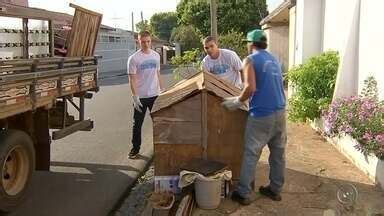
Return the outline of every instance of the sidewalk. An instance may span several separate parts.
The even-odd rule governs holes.
[[[282,194],[283,200],[280,202],[275,202],[262,197],[248,206],[240,207],[231,215],[235,216],[272,215],[284,215],[291,216],[306,215],[304,216],[321,215],[384,215],[384,193],[369,180],[369,179],[330,144],[325,141],[321,136],[317,134],[307,125],[288,123],[288,143],[286,155],[287,162],[286,175],[286,183]],[[348,183],[355,185],[358,191],[358,199],[353,210],[345,210],[341,204],[337,200],[336,193],[340,185]],[[256,190],[260,185],[268,184],[268,148],[265,148],[263,154],[256,171]],[[211,211],[206,211],[196,210],[193,215],[225,215],[217,210]]]

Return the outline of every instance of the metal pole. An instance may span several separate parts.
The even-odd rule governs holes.
[[[132,32],[134,32],[134,15],[133,11],[131,15],[132,21]]]
[[[210,7],[211,23],[211,36],[217,38],[218,34],[217,33],[217,0],[210,0]]]

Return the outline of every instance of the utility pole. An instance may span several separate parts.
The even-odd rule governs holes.
[[[132,34],[134,31],[134,12],[131,13],[132,29]]]
[[[144,23],[143,15],[143,11],[141,11],[141,22]]]
[[[211,36],[217,38],[218,34],[217,33],[217,0],[210,0],[210,8],[211,24]]]

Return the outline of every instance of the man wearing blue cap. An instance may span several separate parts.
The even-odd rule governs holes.
[[[267,38],[262,30],[257,29],[252,31],[248,32],[246,41],[249,54],[247,58],[243,61],[244,87],[240,96],[227,98],[222,104],[230,110],[234,110],[240,107],[249,99],[249,114],[246,125],[245,134],[244,152],[239,183],[232,194],[231,198],[243,205],[249,205],[252,201],[252,192],[251,183],[255,178],[255,169],[263,148],[267,144],[270,151],[269,160],[270,169],[269,178],[269,185],[260,187],[259,192],[275,201],[281,201],[281,193],[284,182],[285,158],[285,148],[287,140],[286,135],[285,104],[285,97],[283,84],[281,67],[275,57],[265,50],[267,47]]]

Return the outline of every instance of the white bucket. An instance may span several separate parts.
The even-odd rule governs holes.
[[[201,209],[215,209],[220,205],[221,195],[221,189],[222,179],[220,178],[212,179],[198,176],[195,182],[195,189],[196,201],[198,205]]]

